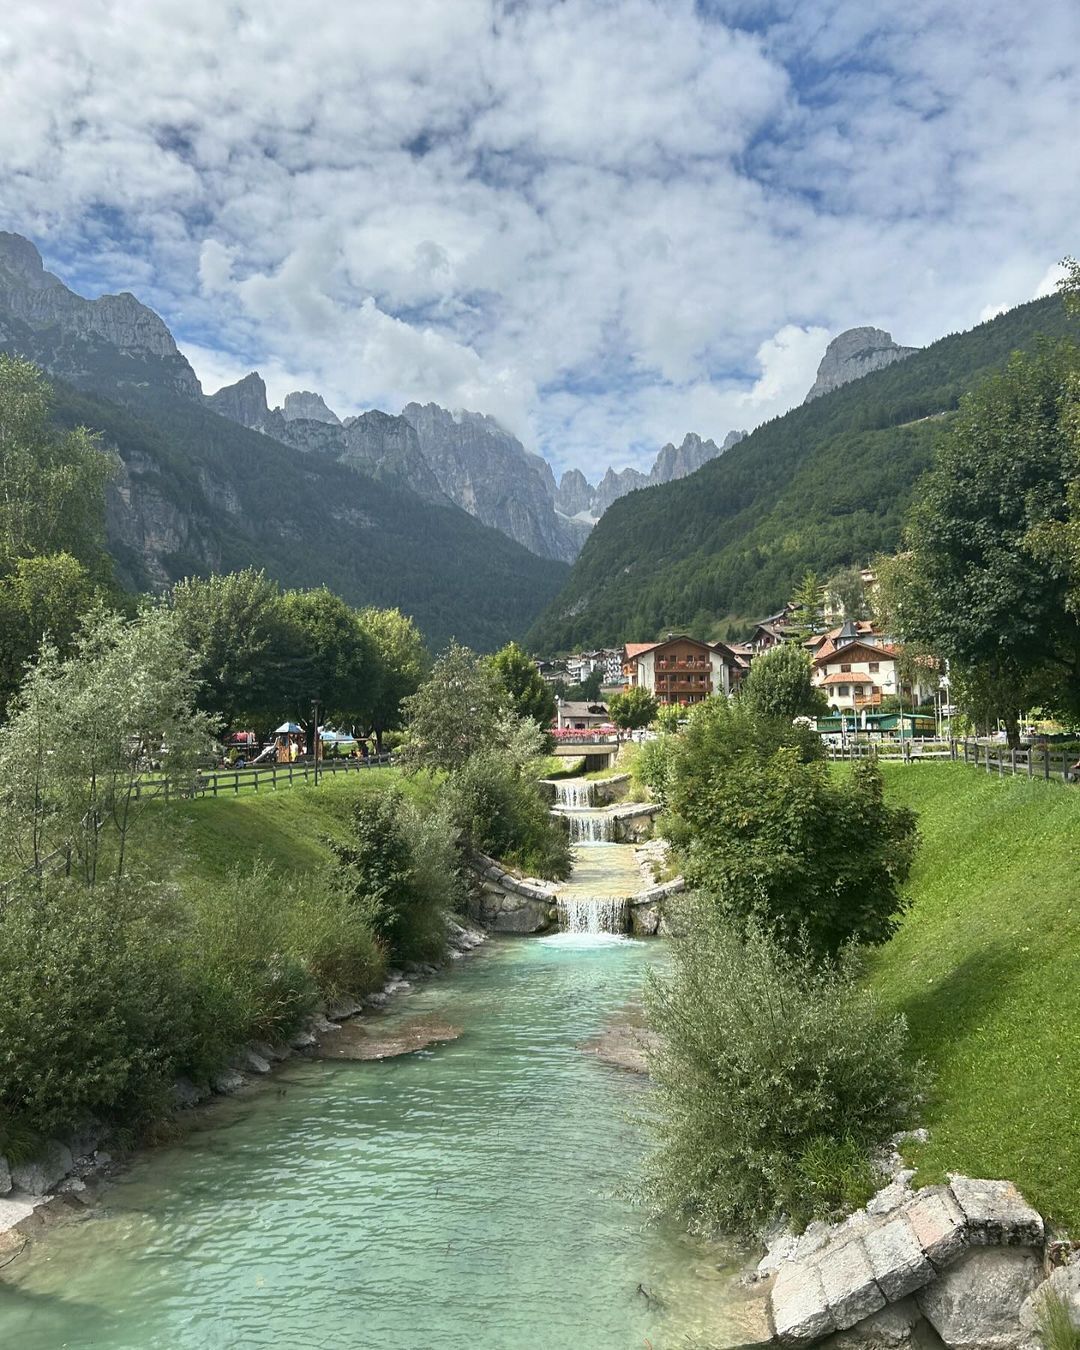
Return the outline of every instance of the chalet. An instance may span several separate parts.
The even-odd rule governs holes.
[[[741,659],[724,643],[708,643],[685,636],[671,636],[662,642],[627,644],[624,650],[622,673],[627,687],[645,687],[661,704],[686,706],[702,702],[713,693],[730,694],[741,676],[743,667]]]
[[[610,724],[609,712],[605,704],[573,701],[557,699],[556,730],[590,730]]]
[[[899,696],[918,704],[934,694],[938,681],[938,674],[932,663],[926,662],[913,687],[901,679],[898,650],[878,633],[871,631],[856,634],[837,629],[834,634],[828,634],[813,658],[813,682],[825,691],[833,712],[851,711],[873,713],[878,711],[884,697]],[[856,627],[849,621],[843,629]]]
[[[792,620],[794,608],[790,603],[780,611],[762,620],[756,624],[749,643],[752,653],[756,655],[786,641],[793,640],[796,635],[792,630]]]

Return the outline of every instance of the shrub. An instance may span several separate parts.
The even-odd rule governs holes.
[[[449,779],[446,788],[451,816],[469,848],[495,857],[530,874],[551,879],[562,879],[569,875],[573,853],[563,824],[552,816],[531,773],[500,750],[476,753]]]
[[[461,899],[455,829],[448,807],[441,802],[423,816],[396,790],[358,801],[353,810],[351,836],[347,843],[328,841],[340,865],[340,885],[357,915],[369,926],[389,955],[398,960],[423,960],[440,958],[445,948],[446,912],[458,908]]]
[[[653,800],[662,807],[666,807],[680,744],[676,734],[664,731],[652,740],[644,742],[638,749],[631,770],[635,784],[642,784],[650,790]]]
[[[656,1085],[656,1147],[649,1164],[647,1189],[654,1206],[679,1213],[694,1231],[757,1235],[784,1209],[801,1219],[862,1198],[866,1177],[865,1159],[869,1148],[908,1121],[915,1071],[906,1064],[906,1027],[902,1018],[881,1015],[871,995],[857,984],[854,959],[849,950],[823,964],[776,941],[764,927],[752,922],[740,933],[707,897],[689,897],[682,915],[685,933],[672,944],[673,969],[668,977],[652,979],[647,996],[650,1019],[661,1038],[652,1066]]]
[[[73,880],[23,877],[6,892],[0,917],[0,1112],[9,1118],[4,1132],[18,1138],[21,1129],[47,1135],[68,1130],[90,1116],[138,1123],[161,1109],[189,1043],[188,996],[174,949],[177,932],[175,898],[141,881],[113,881],[91,890]]]

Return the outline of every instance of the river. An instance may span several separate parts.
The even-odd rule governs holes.
[[[646,1085],[580,1050],[626,1002],[638,999],[648,967],[663,959],[662,945],[611,938],[559,937],[499,940],[408,996],[385,1019],[435,1014],[463,1028],[457,1041],[387,1062],[292,1061],[249,1097],[220,1102],[181,1142],[140,1154],[86,1220],[58,1228],[0,1275],[0,1345],[15,1350],[236,1350],[249,1347],[317,1347],[321,1350],[681,1350],[729,1343],[724,1258],[668,1227],[649,1225],[620,1193],[638,1175]]]

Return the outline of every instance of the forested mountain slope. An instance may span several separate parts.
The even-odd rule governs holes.
[[[876,552],[895,548],[914,482],[930,463],[943,418],[980,376],[1005,362],[1012,351],[1070,331],[1057,296],[1028,303],[964,333],[951,335],[896,363],[813,400],[770,422],[686,479],[629,494],[614,504],[597,524],[560,595],[529,632],[534,649],[548,651],[648,638],[674,628],[705,632],[727,617],[747,618],[769,612],[787,599],[800,576],[810,567],[823,574],[848,563],[865,564]]]
[[[433,649],[453,637],[487,651],[518,635],[564,581],[567,565],[539,558],[451,504],[431,503],[408,491],[364,475],[320,451],[304,454],[219,416],[189,400],[152,386],[130,391],[126,407],[56,381],[55,415],[60,423],[95,428],[122,458],[122,473],[108,499],[109,542],[123,582],[135,589],[156,588],[185,575],[257,565],[288,587],[328,586],[354,605],[397,606],[415,618]]]

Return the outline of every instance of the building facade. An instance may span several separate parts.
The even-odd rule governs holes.
[[[730,694],[741,674],[742,663],[724,643],[709,644],[686,636],[677,636],[655,643],[631,643],[624,647],[622,673],[627,687],[644,687],[663,705],[693,706],[715,693]]]

